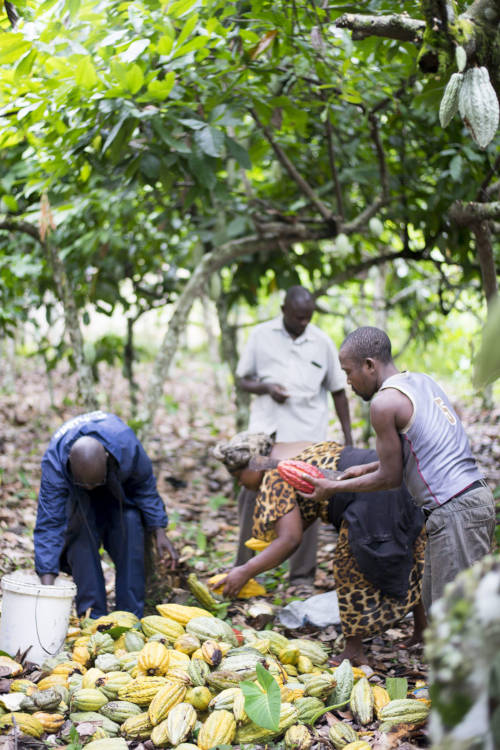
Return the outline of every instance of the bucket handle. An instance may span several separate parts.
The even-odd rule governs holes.
[[[37,613],[40,594],[40,590],[39,589],[36,596],[35,609],[35,624],[36,632],[39,644],[44,652],[49,656],[53,656],[57,654],[61,649],[66,639],[66,632],[64,635],[61,642],[57,648],[53,651],[46,649],[41,640],[39,632],[38,625]]]

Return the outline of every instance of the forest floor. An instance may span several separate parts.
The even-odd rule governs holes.
[[[169,536],[180,553],[180,568],[175,574],[158,569],[148,585],[148,611],[155,614],[154,605],[170,598],[180,602],[187,598],[184,582],[187,573],[194,570],[202,580],[231,566],[237,537],[236,489],[226,471],[210,454],[215,443],[234,434],[235,415],[234,398],[225,373],[197,359],[186,360],[185,367],[178,365],[167,384],[163,401],[159,406],[152,438],[146,447],[153,463],[160,493],[166,504],[170,519]],[[62,367],[52,374],[50,385],[42,365],[31,358],[3,370],[0,386],[0,576],[22,567],[33,569],[33,534],[42,455],[52,434],[64,421],[81,412],[75,401],[76,379]],[[365,643],[370,662],[367,672],[373,681],[384,684],[386,677],[406,677],[411,687],[427,681],[427,671],[421,648],[406,649],[404,643],[412,628],[408,618],[383,634],[375,637]],[[478,402],[456,406],[465,424],[474,453],[492,489],[500,490],[500,407],[487,410]],[[99,395],[101,409],[115,413],[126,420],[130,417],[128,388],[119,371],[104,366],[100,373]],[[320,535],[315,594],[334,589],[330,566],[336,535],[330,528],[323,526]],[[288,589],[286,564],[260,577],[270,595],[264,600],[276,616],[282,607],[295,599]],[[254,602],[238,601],[228,609],[234,626],[261,627],[268,618]],[[306,626],[293,632],[293,637],[317,638],[334,651],[339,651],[340,626],[319,629]],[[355,444],[362,445],[362,423],[358,402],[350,395]],[[420,729],[411,737],[396,744],[403,749],[427,747],[425,729]],[[105,558],[103,565],[111,606],[113,602],[113,566]],[[147,372],[138,376],[142,388],[147,385]],[[341,440],[333,425],[331,438]]]

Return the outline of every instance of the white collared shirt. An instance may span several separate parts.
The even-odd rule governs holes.
[[[276,441],[289,441],[308,440],[318,442],[326,439],[329,419],[328,392],[335,392],[345,388],[346,380],[340,365],[336,348],[328,336],[310,322],[301,336],[293,339],[284,327],[282,315],[272,320],[258,325],[252,331],[238,364],[236,373],[238,377],[254,377],[263,382],[277,383],[287,390],[289,397],[283,404],[279,404],[266,394],[252,397],[248,430],[254,432],[276,433]]]

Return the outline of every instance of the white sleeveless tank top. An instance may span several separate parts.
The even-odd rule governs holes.
[[[431,377],[423,373],[401,372],[388,378],[379,389],[395,388],[407,396],[413,404],[413,414],[408,424],[400,433],[402,439],[405,482],[417,505],[432,510],[441,505],[476,481],[483,478],[472,455],[468,439],[463,426],[445,393]]]

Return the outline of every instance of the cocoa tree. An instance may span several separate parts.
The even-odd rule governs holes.
[[[470,105],[471,114],[478,117],[477,128],[491,127],[493,134],[498,126],[498,94],[500,90],[500,3],[496,0],[478,0],[466,5],[453,1],[423,0],[420,4],[423,18],[411,18],[404,14],[395,13],[388,15],[342,14],[335,22],[338,27],[351,30],[353,39],[357,41],[373,36],[395,39],[411,43],[416,47],[418,66],[424,75],[435,75],[447,81],[452,70],[473,72],[475,66],[487,70],[495,91],[484,94],[484,83],[475,82],[476,90],[472,90],[473,100]],[[499,160],[497,159],[480,186],[475,200],[465,203],[461,201],[454,202],[450,207],[449,216],[457,225],[468,227],[475,237],[477,254],[481,269],[484,293],[489,305],[498,293],[497,274],[492,239],[493,221],[498,218],[498,203],[490,199],[498,193],[498,184],[489,184],[498,172]],[[465,123],[477,139],[469,115],[469,119],[465,118]]]

